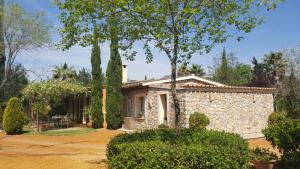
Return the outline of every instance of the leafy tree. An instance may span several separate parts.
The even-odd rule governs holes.
[[[245,86],[249,84],[252,80],[253,76],[253,71],[250,65],[246,64],[239,63],[239,64],[234,67],[233,69],[232,80],[231,84],[234,85],[241,86]]]
[[[213,80],[229,85],[242,86],[248,85],[251,81],[253,76],[253,74],[251,66],[246,64],[240,63],[236,57],[231,52],[228,56],[226,53],[225,48],[224,48],[220,59],[221,63],[220,64],[216,63],[215,64],[215,68],[213,76]]]
[[[205,71],[204,70],[201,66],[201,65],[196,64],[192,64],[190,68],[188,66],[187,68],[187,63],[183,63],[178,69],[178,76],[183,76],[193,74],[197,76],[201,77],[205,75]]]
[[[270,9],[276,7],[276,4],[271,1],[254,1],[250,0],[242,1],[223,1],[219,0],[211,1],[203,1],[189,0],[191,1],[165,0],[157,1],[153,0],[147,1],[136,1],[127,3],[121,8],[127,12],[129,28],[132,28],[132,36],[136,36],[146,41],[144,46],[148,60],[152,60],[153,56],[150,49],[150,42],[165,53],[170,60],[171,68],[171,91],[175,109],[175,125],[178,132],[180,121],[180,111],[179,100],[177,96],[176,87],[177,63],[189,59],[197,52],[201,54],[205,52],[209,52],[215,43],[220,43],[225,42],[234,30],[238,32],[249,32],[261,21],[256,13],[252,13],[253,9],[259,9],[264,5]],[[236,38],[240,40],[242,36],[241,34]]]
[[[6,133],[9,134],[16,134],[21,132],[23,128],[24,122],[24,117],[22,104],[20,99],[15,97],[12,97],[8,102],[8,103],[4,111],[3,118],[3,127]]]
[[[4,14],[3,16],[4,12],[4,0],[0,0],[0,84],[3,81],[5,73],[5,65],[6,61],[5,52],[4,40],[3,31],[3,20]],[[1,88],[0,90],[1,92]]]
[[[53,79],[62,80],[71,80],[75,78],[76,76],[76,71],[75,71],[73,66],[69,67],[67,64],[67,63],[62,64],[64,65],[58,66],[54,66],[56,67],[52,70],[53,74]]]
[[[78,43],[84,46],[91,44],[91,27],[95,22],[99,27],[101,42],[110,38],[109,30],[107,24],[109,12],[120,16],[120,22],[115,25],[119,27],[117,34],[120,41],[120,49],[131,49],[132,45],[135,40],[143,40],[146,57],[147,62],[151,62],[153,57],[150,46],[153,45],[161,50],[166,54],[170,61],[171,69],[171,89],[175,112],[175,125],[179,130],[180,112],[179,101],[177,97],[176,87],[177,67],[177,63],[189,59],[197,52],[202,53],[210,51],[214,44],[224,42],[232,35],[237,35],[238,40],[242,39],[242,34],[250,32],[261,20],[257,12],[253,14],[253,10],[259,10],[263,6],[272,9],[276,7],[276,3],[272,0],[255,1],[249,0],[241,1],[225,1],[221,0],[207,1],[201,1],[191,0],[187,1],[169,0],[165,0],[157,1],[153,0],[143,1],[107,1],[67,0],[57,3],[60,10],[62,11],[60,17],[64,27],[61,31],[63,38],[61,45],[65,50]],[[134,51],[131,55],[124,54],[128,59],[133,60],[136,53]]]
[[[278,88],[278,89],[282,87],[281,84],[282,86],[281,82],[282,82],[287,69],[287,60],[283,57],[283,53],[279,52],[275,53],[273,52],[269,53],[271,54],[265,55],[263,62],[264,66],[264,69],[270,84],[271,84],[271,86]]]
[[[295,76],[295,71],[293,67],[294,66],[292,66],[290,75],[288,79],[287,85],[288,93],[286,97],[287,110],[288,114],[287,112],[288,117],[296,119],[296,118],[300,119],[300,104],[299,106],[300,101],[299,101],[300,99],[298,95],[296,90],[297,90],[296,86],[297,84],[297,80]]]
[[[45,18],[42,12],[31,13],[27,12],[21,7],[17,3],[12,3],[5,6],[4,12],[3,25],[3,29],[5,48],[5,54],[6,60],[4,77],[0,84],[0,90],[6,82],[9,74],[14,64],[16,59],[20,52],[24,51],[28,51],[35,50],[45,47],[50,43],[50,27],[49,23]]]
[[[36,114],[37,124],[37,131],[40,132],[40,120],[43,120],[46,116],[47,118],[47,116],[51,109],[51,106],[45,101],[38,101],[33,103],[31,108],[34,113]]]
[[[258,87],[270,87],[269,80],[268,82],[267,75],[264,69],[265,65],[262,63],[258,62],[258,61],[254,56],[252,61],[251,61],[254,66],[253,69],[253,78],[249,85],[249,86]]]
[[[92,79],[91,74],[86,68],[82,68],[82,70],[79,70],[78,74],[76,76],[76,80],[81,84],[85,86],[90,86],[91,84]]]
[[[9,98],[13,96],[17,97],[21,95],[21,92],[26,85],[27,85],[29,81],[27,77],[27,74],[25,68],[20,64],[16,64],[18,65],[13,65],[9,72],[8,73],[7,79],[5,84],[3,85],[2,90],[0,97],[0,101],[3,101],[0,104],[5,105],[5,103]]]
[[[92,50],[91,60],[92,68],[92,83],[91,102],[91,115],[93,123],[93,128],[98,128],[103,127],[103,122],[102,103],[102,76],[101,63],[100,50],[97,39],[97,30],[95,30],[95,38]]]
[[[121,111],[123,98],[122,93],[122,61],[120,55],[118,51],[118,26],[117,28],[118,21],[115,16],[111,16],[110,21],[110,34],[111,38],[110,51],[110,59],[108,63],[106,74],[106,114],[107,128],[112,129],[117,129],[121,127],[122,125],[122,118]]]

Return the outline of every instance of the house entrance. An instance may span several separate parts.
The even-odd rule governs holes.
[[[160,94],[159,97],[159,117],[158,115],[159,119],[158,120],[159,124],[163,124],[167,125],[167,120],[168,122],[167,115],[167,95],[165,94]]]

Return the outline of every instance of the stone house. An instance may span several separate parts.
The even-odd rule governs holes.
[[[273,111],[273,98],[274,88],[243,87],[235,86],[230,86],[218,83],[198,77],[194,75],[191,75],[177,78],[177,91],[180,102],[181,114],[181,125],[188,128],[188,120],[190,115],[195,112],[201,112],[207,115],[210,120],[208,128],[218,130],[236,133],[241,135],[246,138],[262,137],[261,130],[266,127],[268,117]],[[130,82],[125,81],[128,78],[123,78],[123,104],[124,129],[133,130],[140,130],[144,129],[157,128],[160,124],[164,124],[174,128],[175,116],[170,88],[170,78]],[[126,66],[124,66],[123,77],[127,76]]]

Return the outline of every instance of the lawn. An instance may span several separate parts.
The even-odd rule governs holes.
[[[39,132],[35,131],[31,128],[27,126],[26,125],[23,129],[23,134],[26,135],[35,135],[52,136],[70,136],[86,134],[91,133],[96,131],[96,129],[90,128],[74,128],[58,130],[50,130]]]

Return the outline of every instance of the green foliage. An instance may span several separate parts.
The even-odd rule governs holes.
[[[2,87],[0,87],[0,104],[4,104],[8,101],[10,97],[18,97],[20,96],[23,89],[28,83],[29,81],[27,77],[27,74],[23,65],[19,64],[15,65],[14,64],[6,77],[6,80]]]
[[[183,63],[178,69],[178,73],[177,71],[178,76],[184,76],[193,74],[197,76],[201,77],[205,75],[205,71],[204,70],[201,66],[202,65],[195,64],[191,64],[193,65],[189,68],[190,67],[186,67],[188,66],[187,63]]]
[[[23,128],[24,122],[24,117],[22,104],[20,100],[21,99],[15,98],[17,97],[12,97],[8,102],[8,103],[4,111],[3,118],[3,128],[7,134],[16,134],[21,132]]]
[[[100,48],[96,39],[93,45],[93,46],[91,58],[92,70],[92,83],[91,102],[91,116],[93,124],[93,128],[98,128],[103,127],[103,122],[102,103],[102,79],[101,60],[100,52]],[[97,32],[95,32],[95,37],[97,34]]]
[[[205,129],[206,126],[209,125],[210,121],[208,117],[203,113],[196,112],[192,114],[191,113],[189,120],[189,127],[194,130],[203,129]]]
[[[170,168],[218,168],[245,169],[249,167],[249,152],[247,143],[240,137],[238,135],[215,131],[194,131],[187,129],[182,129],[180,136],[176,136],[175,130],[171,129],[167,129],[163,130],[147,130],[140,133],[126,134],[120,135],[112,139],[107,148],[107,153],[108,163],[110,168]]]
[[[43,119],[43,118],[47,117],[48,113],[51,111],[51,107],[48,103],[44,101],[39,101],[41,102],[35,102],[33,103],[31,108],[33,113],[36,113],[34,114],[38,115],[39,119]]]
[[[1,84],[5,76],[5,65],[6,61],[4,39],[3,28],[4,6],[4,0],[0,0],[0,84]],[[0,121],[0,128],[2,124],[1,122],[3,121]],[[0,88],[0,92],[2,93],[1,86]],[[0,99],[0,103],[2,102]],[[1,116],[1,113],[0,115]],[[0,117],[1,118],[3,117]]]
[[[117,129],[121,127],[123,122],[122,121],[122,115],[121,113],[123,97],[122,94],[122,61],[120,55],[118,51],[118,38],[116,21],[112,20],[111,23],[111,36],[110,55],[111,53],[110,59],[108,63],[106,75],[106,116],[107,128],[112,129]]]
[[[217,63],[217,60],[214,66],[215,68],[213,76],[213,80],[214,80],[221,83],[229,85],[242,86],[248,85],[251,81],[253,77],[253,73],[252,69],[250,65],[240,63],[235,56],[231,53],[228,55],[226,54],[225,47],[220,58],[221,62],[222,63]]]
[[[273,124],[269,124],[267,128],[262,131],[268,141],[270,141],[272,145],[273,146],[279,149],[279,151],[286,155],[293,152],[300,151],[300,146],[299,148],[300,142],[300,125],[295,122],[289,118],[285,118],[281,120],[279,120]]]
[[[162,129],[166,129],[170,127],[165,124],[161,124],[157,126],[159,127],[157,128]]]
[[[53,79],[60,80],[74,80],[74,79],[76,76],[76,71],[75,71],[73,66],[68,66],[67,63],[62,64],[64,65],[58,66],[54,66],[56,67],[52,70],[53,74]]]
[[[84,94],[88,92],[87,88],[77,83],[77,82],[65,80],[66,81],[54,80],[46,80],[48,81],[44,81],[37,83],[32,83],[28,85],[23,89],[22,94],[24,99],[27,99],[33,101],[48,101],[51,99],[56,99],[58,100],[62,98],[62,97],[71,96],[78,94]]]
[[[82,68],[82,70],[80,70],[76,76],[76,81],[77,81],[82,85],[87,86],[91,86],[92,77],[90,72],[85,68]]]
[[[281,157],[280,161],[276,163],[275,168],[276,169],[299,169],[300,163],[300,152],[298,151],[299,152],[294,152],[287,155]]]
[[[99,40],[102,42],[108,39],[114,41],[111,35],[111,24],[113,23],[118,31],[115,40],[120,40],[120,49],[127,51],[131,50],[136,39],[145,42],[143,47],[145,52],[147,62],[153,61],[153,55],[150,46],[152,45],[163,51],[170,60],[172,81],[171,90],[173,96],[175,111],[175,125],[179,127],[180,109],[179,102],[176,93],[176,83],[177,63],[188,60],[198,51],[200,54],[207,53],[213,48],[216,43],[223,43],[230,37],[235,36],[236,40],[241,40],[244,33],[248,33],[259,24],[262,20],[258,12],[261,8],[274,9],[278,1],[267,0],[261,1],[245,0],[241,2],[237,0],[224,2],[223,0],[205,1],[199,1],[195,0],[183,1],[176,0],[171,2],[166,0],[130,1],[92,1],[70,0],[64,0],[57,3],[59,9],[61,10],[60,19],[64,27],[60,32],[62,36],[62,40],[61,45],[63,49],[67,49],[78,43],[83,46],[89,46],[92,42],[92,30],[91,26],[97,26],[101,34]],[[118,115],[109,119],[118,125],[109,127],[116,127],[121,125],[119,114],[122,100],[117,99],[121,94],[111,97],[110,102],[115,100],[116,104],[114,110],[108,110]],[[130,60],[134,60],[135,52],[128,56],[128,52],[124,52],[125,57]],[[111,47],[111,54],[117,51],[119,46]],[[120,92],[118,87],[114,87],[118,94]],[[115,17],[118,22],[110,20]],[[113,69],[106,71],[112,73]],[[122,69],[116,66],[117,70]],[[109,83],[109,79],[107,79],[107,84]],[[115,74],[119,74],[118,70]]]
[[[277,123],[286,119],[286,114],[283,112],[273,112],[268,118],[268,125],[276,125]]]
[[[28,82],[26,76],[18,76],[18,72],[17,74],[15,69],[19,67],[19,65],[15,63],[20,53],[25,51],[29,52],[30,51],[39,49],[49,45],[51,41],[50,38],[50,31],[51,27],[42,12],[29,12],[23,9],[21,6],[14,2],[12,2],[5,5],[4,14],[2,10],[1,16],[3,16],[3,19],[1,23],[1,27],[3,31],[1,29],[1,38],[7,37],[2,45],[1,54],[4,54],[4,50],[3,47],[5,47],[6,55],[5,57],[0,57],[0,65],[4,63],[6,59],[6,61],[4,77],[1,77],[4,69],[0,66],[0,91],[1,95],[0,102],[6,102],[10,97],[18,95],[26,83]],[[16,73],[15,76],[11,74]]]
[[[251,160],[260,161],[264,161],[277,160],[278,158],[276,154],[269,151],[269,150],[262,148],[263,149],[256,147],[258,148],[256,148],[252,150],[250,150],[250,156]]]

